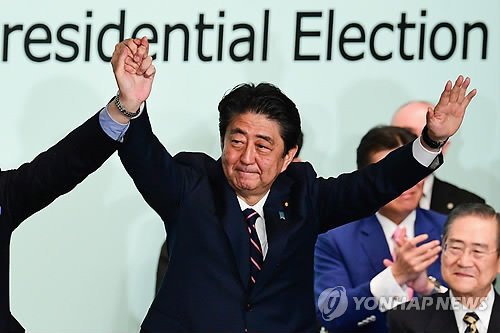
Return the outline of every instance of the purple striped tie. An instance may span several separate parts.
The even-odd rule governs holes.
[[[263,255],[260,242],[255,228],[255,223],[259,215],[255,210],[248,208],[243,211],[249,234],[250,248],[249,255],[250,253],[250,277],[249,284],[250,290],[256,282],[258,275],[261,270],[263,261]]]

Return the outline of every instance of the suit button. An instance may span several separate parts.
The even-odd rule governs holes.
[[[249,302],[246,307],[247,312],[251,312],[253,309],[251,304]]]

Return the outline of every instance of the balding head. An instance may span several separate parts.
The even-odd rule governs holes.
[[[415,102],[411,102],[404,105],[396,111],[393,117],[391,124],[393,126],[401,127],[410,129],[415,135],[419,136],[426,123],[426,114],[429,107],[433,109],[433,105],[427,102],[423,101],[417,101]]]
[[[413,101],[415,102],[410,102],[404,105],[397,110],[392,118],[391,125],[394,126],[406,128],[419,137],[423,129],[426,124],[426,116],[429,106],[432,110],[434,107],[431,103],[424,101]],[[448,148],[451,141],[452,140],[448,140],[445,145],[442,149],[443,154],[446,154]]]

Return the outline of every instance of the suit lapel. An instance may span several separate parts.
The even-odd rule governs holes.
[[[500,332],[500,298],[499,294],[495,292],[495,297],[489,323],[488,326],[488,332],[491,333],[496,333]]]
[[[250,263],[249,262],[249,237],[242,212],[234,191],[230,186],[223,172],[220,159],[217,161],[217,166],[214,172],[215,176],[212,181],[213,196],[216,208],[216,214],[218,219],[221,224],[230,243],[242,284],[246,288],[248,287]]]
[[[416,236],[422,234],[435,235],[439,236],[441,232],[440,230],[435,230],[437,229],[434,224],[430,223],[429,222],[428,220],[423,217],[422,211],[419,207],[416,210],[416,217],[414,231],[414,235]]]
[[[385,269],[383,262],[384,259],[392,259],[392,258],[384,233],[382,228],[375,215],[369,217],[362,220],[361,233],[361,246],[366,254],[367,258],[369,258],[372,266],[375,272],[380,272]]]
[[[449,292],[442,294],[436,294],[434,301],[437,303],[432,306],[437,306],[438,300],[440,298],[444,298],[443,303],[445,305],[443,310],[443,305],[439,310],[433,311],[429,311],[429,324],[427,325],[426,332],[432,333],[439,332],[458,332],[458,328],[456,322],[454,312],[450,307],[451,300],[449,296]]]

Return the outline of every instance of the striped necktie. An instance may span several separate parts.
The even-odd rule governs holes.
[[[243,211],[249,234],[249,241],[250,249],[249,253],[250,257],[250,275],[249,286],[250,290],[256,282],[256,280],[261,269],[263,261],[263,256],[260,242],[255,227],[255,223],[259,215],[256,211],[250,208],[248,208]]]
[[[479,319],[478,315],[474,312],[470,312],[466,313],[463,319],[463,321],[467,323],[467,327],[464,333],[477,333],[478,331],[476,325],[476,323]]]

